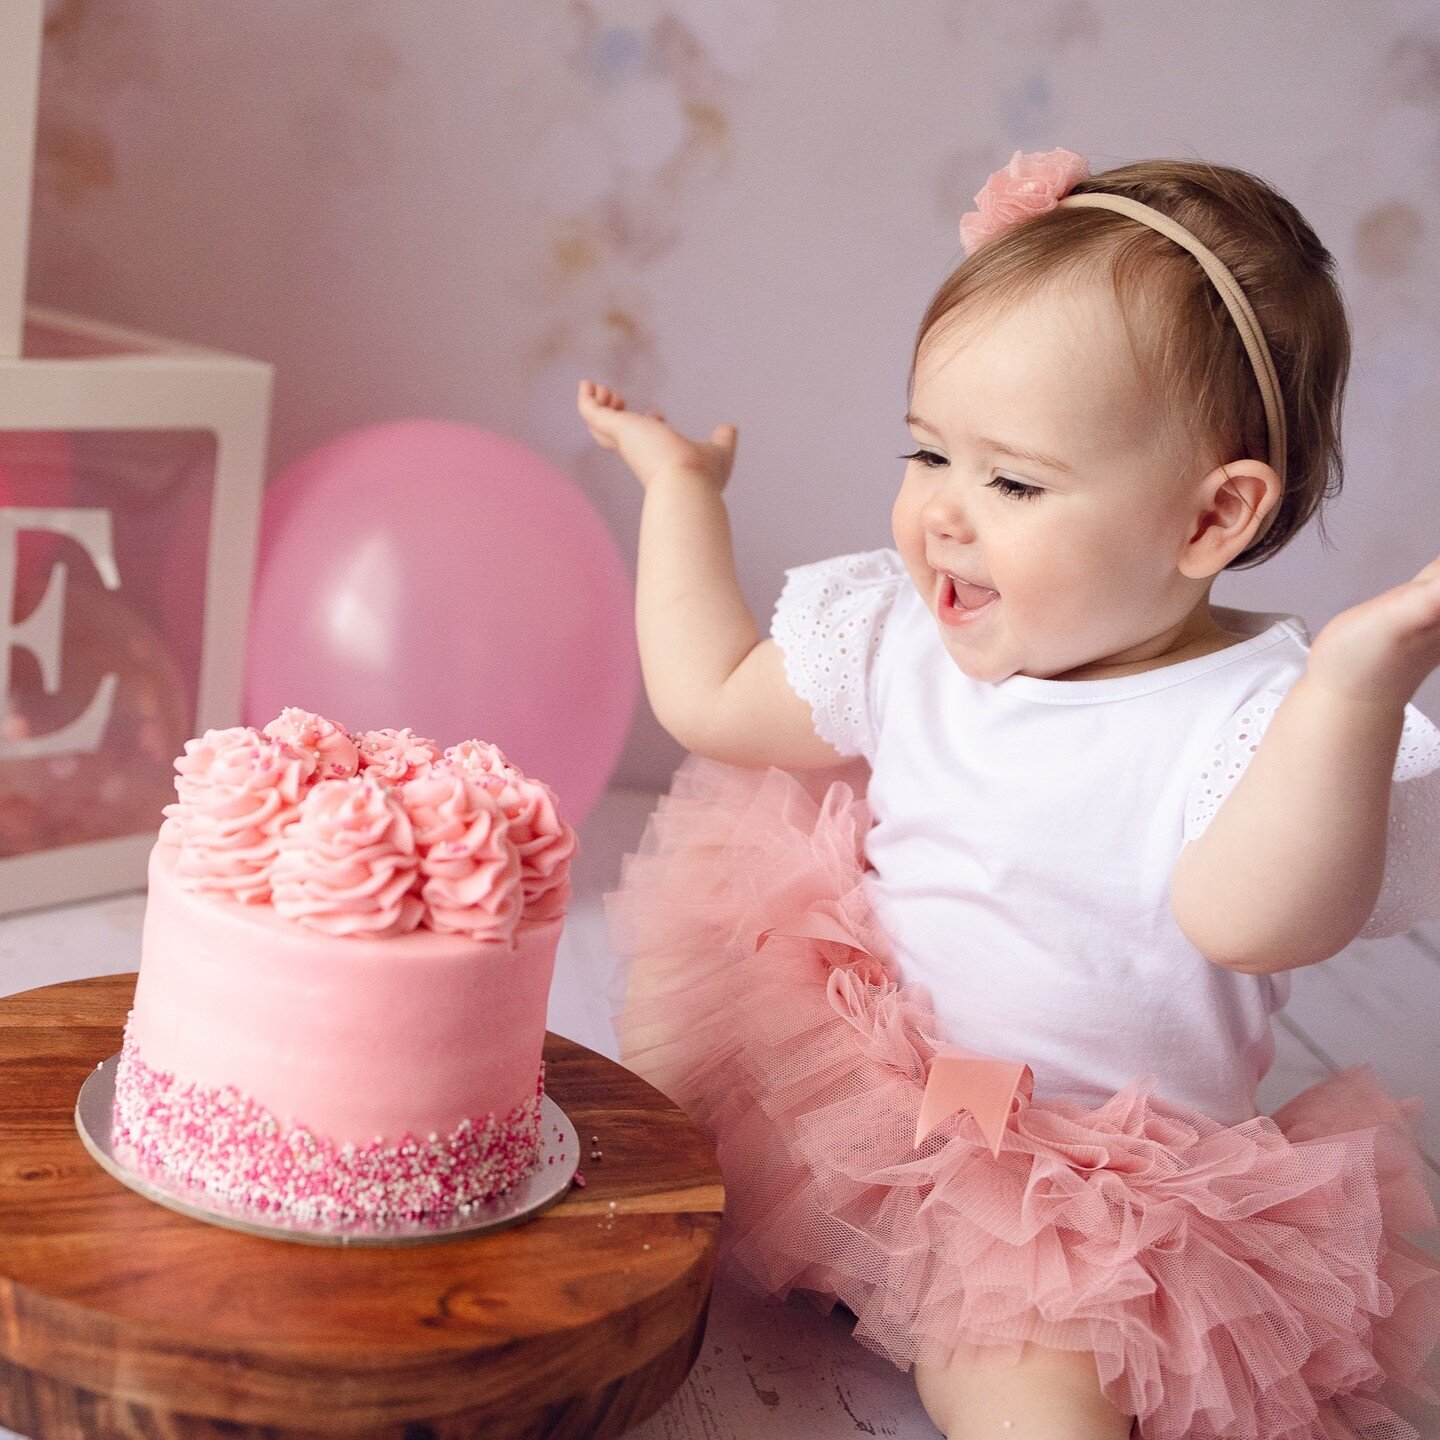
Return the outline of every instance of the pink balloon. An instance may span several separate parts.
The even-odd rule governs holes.
[[[357,729],[407,726],[444,746],[472,738],[494,742],[520,769],[554,788],[567,821],[580,824],[612,774],[631,724],[639,684],[632,581],[605,523],[572,481],[546,460],[507,438],[459,423],[419,420],[377,425],[343,435],[297,462],[275,479],[267,491],[247,656],[246,723],[263,725],[287,705],[300,706]]]

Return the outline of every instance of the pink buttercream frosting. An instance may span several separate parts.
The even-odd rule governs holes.
[[[316,762],[313,781],[347,777],[356,774],[360,764],[358,748],[344,726],[313,713],[296,707],[285,707],[279,716],[263,727],[263,734],[285,741],[294,749],[313,755]]]
[[[498,798],[479,779],[448,763],[429,766],[398,788],[399,797],[411,821],[420,855],[421,895],[426,907],[422,923],[439,932],[465,935],[478,940],[509,940],[520,921],[524,901],[520,857]]]
[[[281,741],[244,726],[206,731],[201,737],[187,741],[184,754],[175,761],[177,801],[165,807],[160,840],[179,845],[177,872],[192,888],[223,894],[245,903],[262,903],[270,898],[272,869],[283,828],[296,817],[316,767],[314,757]]]
[[[417,736],[409,727],[400,730],[382,729],[361,732],[355,736],[362,773],[397,785],[413,778],[423,769],[441,758],[440,750],[433,741]]]
[[[421,922],[424,905],[414,892],[420,860],[410,819],[390,788],[363,773],[352,778],[321,781],[307,793],[294,820],[282,832],[272,872],[273,904],[276,912],[308,927],[332,935],[388,936],[412,930]]]
[[[525,921],[544,921],[564,913],[570,894],[569,868],[578,843],[575,832],[559,814],[555,793],[542,781],[526,776],[494,747],[483,742],[469,741],[445,750],[445,759],[460,769],[481,779],[495,794],[509,823],[509,833],[519,852]]]
[[[469,739],[447,748],[444,752],[444,758],[468,773],[482,777],[488,775],[498,778],[507,770],[519,770],[507,758],[499,746],[491,742]]]
[[[279,914],[327,934],[385,936],[424,926],[440,933],[506,941],[523,925],[562,917],[570,896],[569,867],[578,843],[549,786],[526,776],[491,742],[469,739],[444,751],[408,728],[358,732],[300,707],[287,707],[261,730],[243,726],[205,731],[175,762],[177,801],[165,807],[159,842],[177,846],[176,874],[184,886],[250,903],[272,903]]]

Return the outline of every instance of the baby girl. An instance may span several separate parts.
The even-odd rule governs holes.
[[[1147,161],[1093,175],[1078,154],[1016,154],[959,224],[965,254],[919,324],[905,418],[912,435],[886,546],[792,568],[764,638],[738,587],[723,496],[736,452],[733,424],[696,440],[586,380],[577,405],[596,442],[619,453],[643,485],[636,625],[653,712],[688,754],[607,904],[620,969],[614,994],[623,1059],[692,1113],[714,1139],[727,1182],[725,1256],[756,1289],[854,1312],[856,1338],[913,1374],[926,1409],[947,1436],[1265,1440],[1415,1437],[1387,1400],[1401,1387],[1435,1400],[1420,1372],[1440,1333],[1440,1267],[1402,1235],[1435,1227],[1410,1114],[1363,1064],[1325,1078],[1269,1116],[1255,1102],[1293,970],[1334,956],[1358,936],[1402,934],[1440,902],[1440,731],[1410,702],[1440,660],[1440,560],[1309,634],[1301,618],[1214,604],[1215,577],[1268,560],[1315,518],[1342,474],[1338,432],[1351,342],[1332,259],[1296,208],[1253,174],[1205,163]]]

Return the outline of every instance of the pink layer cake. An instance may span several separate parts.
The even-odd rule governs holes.
[[[339,1224],[448,1218],[507,1191],[537,1165],[546,1008],[576,840],[547,787],[523,774],[492,745],[471,741],[444,751],[407,731],[350,732],[318,716],[291,709],[263,729],[207,731],[177,761],[177,794],[151,855],[140,972],[116,1080],[116,1145],[138,1164],[252,1212]]]

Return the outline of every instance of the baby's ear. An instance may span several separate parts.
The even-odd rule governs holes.
[[[1277,512],[1283,488],[1275,471],[1263,461],[1245,459],[1227,462],[1211,471],[1192,493],[1194,510],[1189,536],[1177,561],[1178,568],[1190,578],[1210,578],[1263,535]]]

